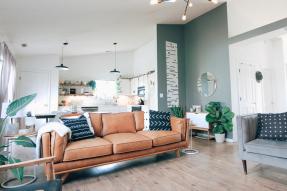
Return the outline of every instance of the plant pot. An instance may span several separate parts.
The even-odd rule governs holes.
[[[215,134],[215,139],[217,143],[223,143],[225,140],[225,134]]]

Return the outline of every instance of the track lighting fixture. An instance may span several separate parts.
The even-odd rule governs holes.
[[[186,4],[185,8],[184,13],[182,16],[182,20],[185,21],[186,21],[187,17],[187,13],[188,9],[189,8],[193,6],[192,0],[184,0],[184,1]],[[176,0],[151,0],[150,3],[151,5],[155,5],[167,2],[176,2]],[[219,1],[217,0],[207,0],[210,2],[214,4],[218,4]]]

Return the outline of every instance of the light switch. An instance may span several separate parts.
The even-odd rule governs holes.
[[[160,98],[163,98],[164,97],[163,93],[160,93]]]

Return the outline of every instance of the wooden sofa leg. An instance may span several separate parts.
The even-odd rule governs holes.
[[[246,160],[242,160],[243,167],[245,175],[247,175],[247,164]]]
[[[62,183],[64,183],[68,177],[69,175],[69,173],[66,173],[62,175],[61,176]]]
[[[177,149],[176,152],[176,157],[180,157],[180,149]]]

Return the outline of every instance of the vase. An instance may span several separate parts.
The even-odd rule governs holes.
[[[225,142],[225,134],[215,134],[215,139],[217,143],[221,143]]]

